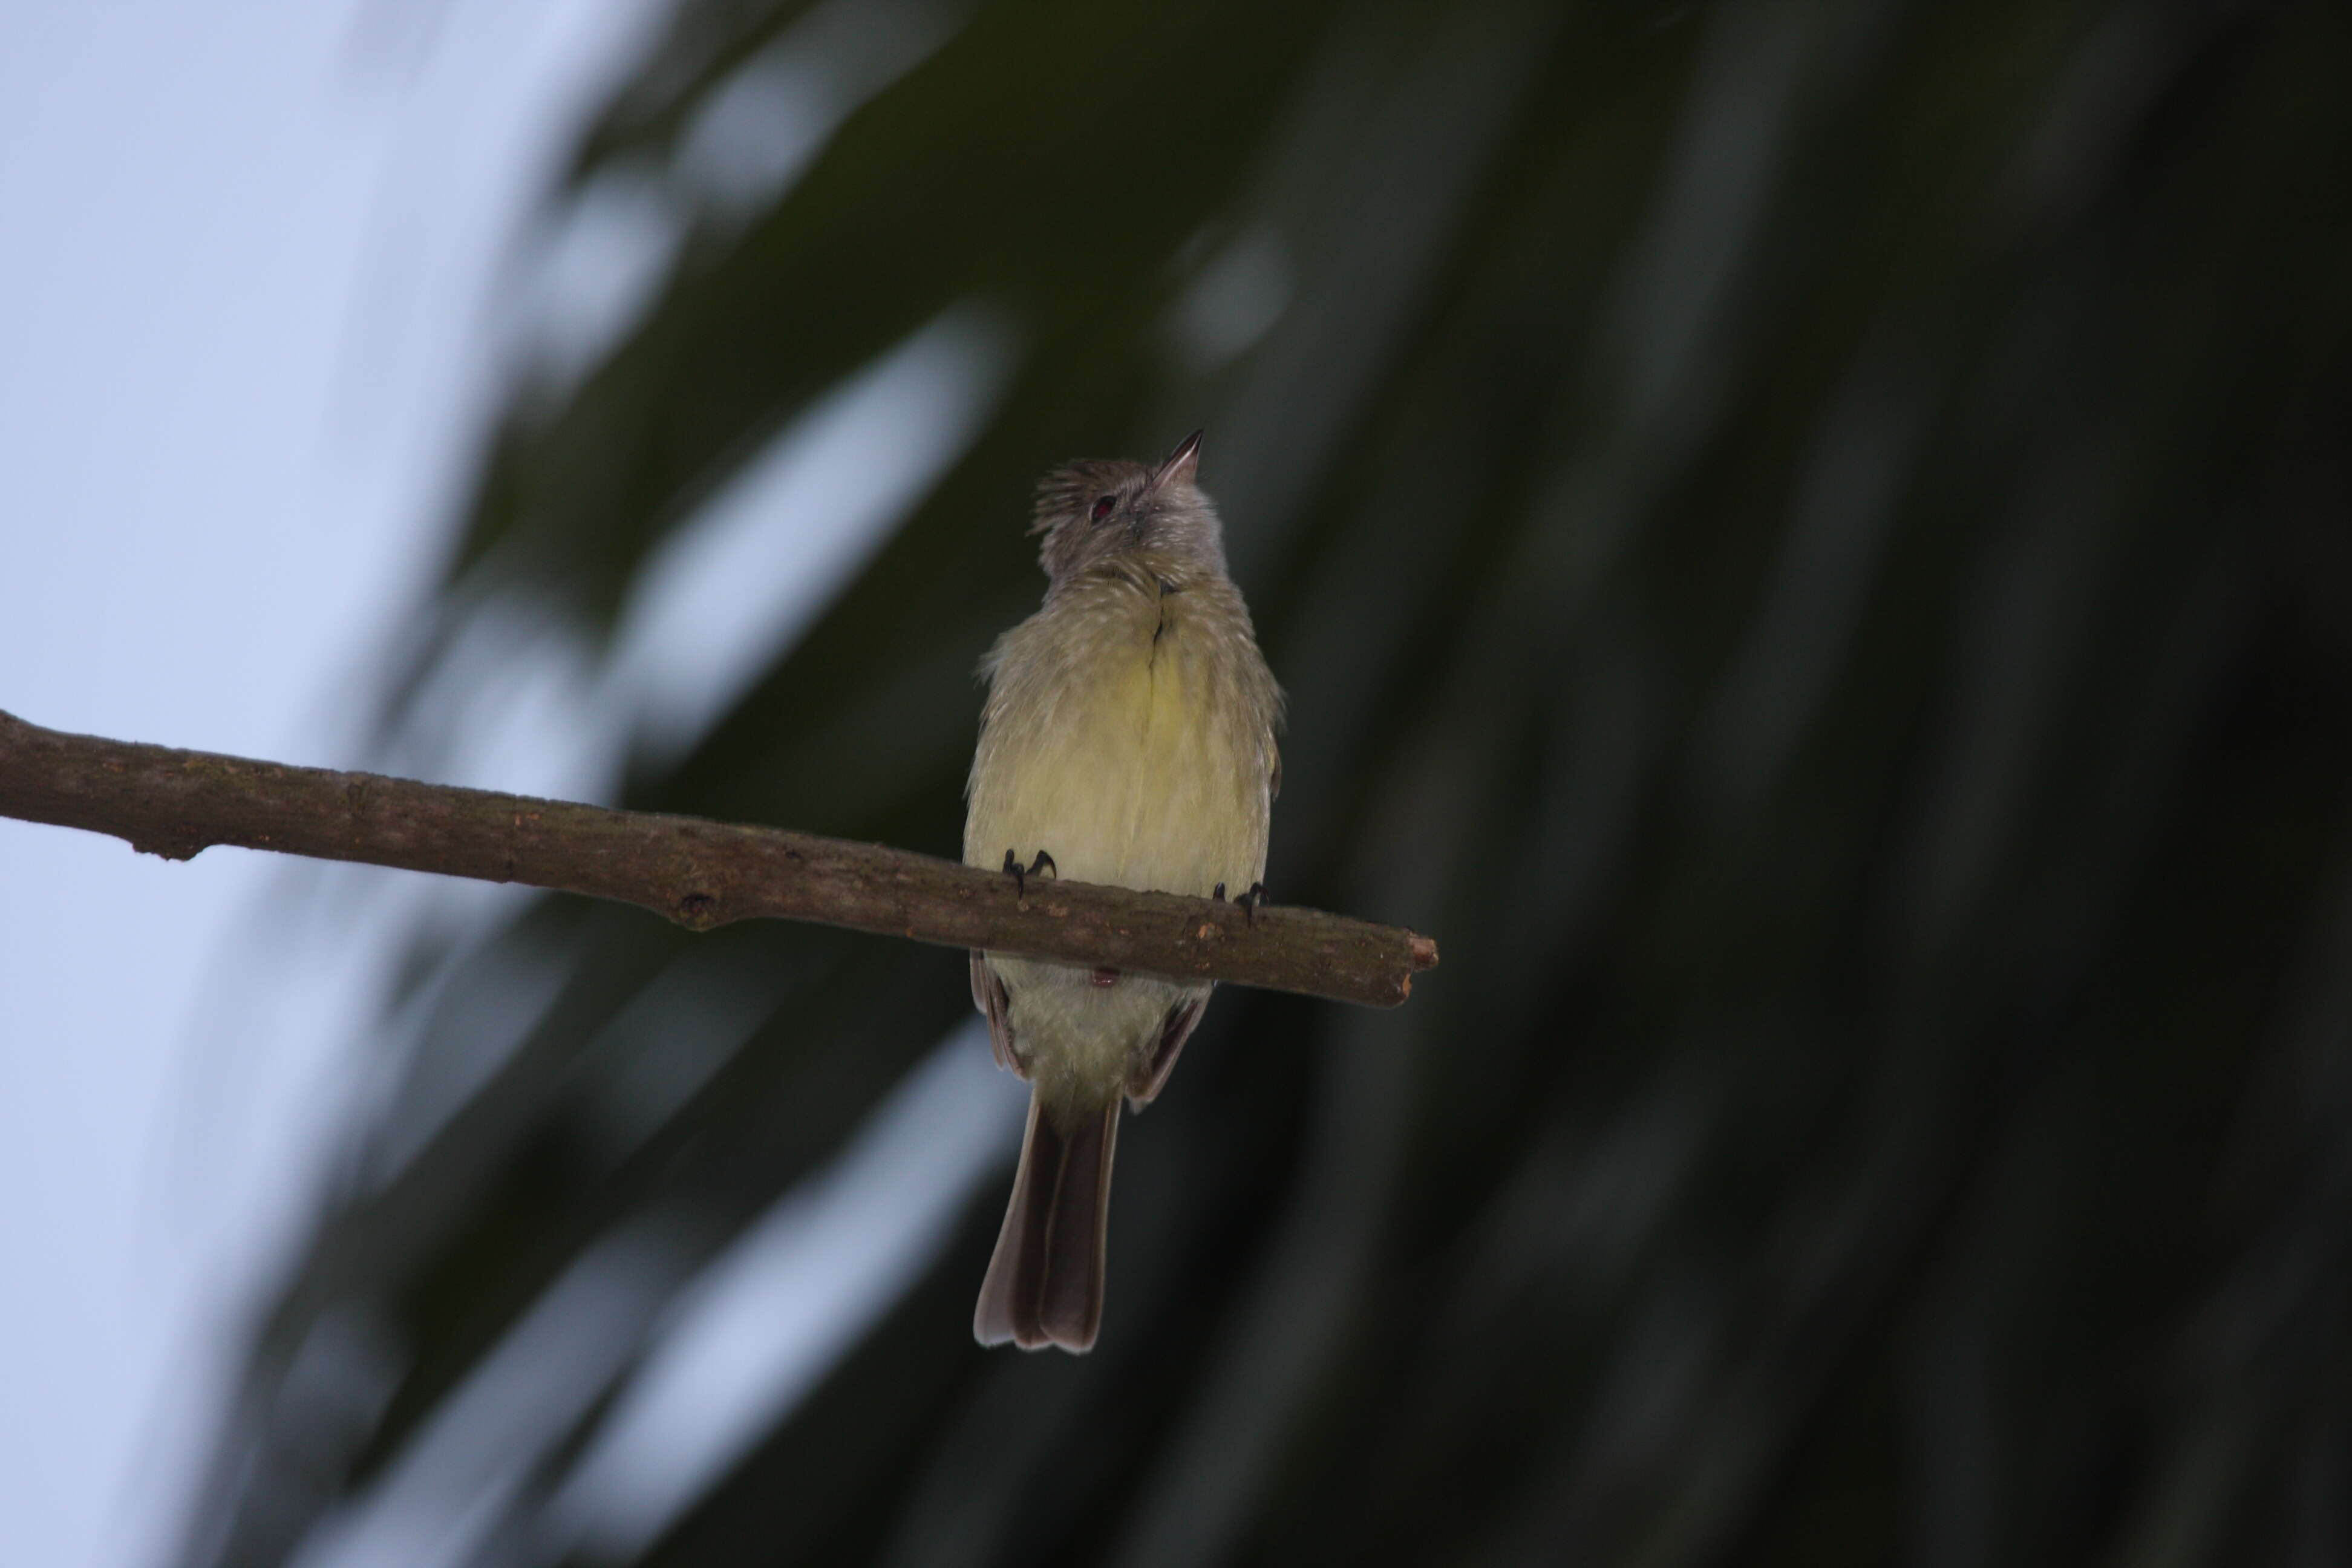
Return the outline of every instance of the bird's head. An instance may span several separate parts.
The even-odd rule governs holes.
[[[1167,557],[1203,573],[1223,576],[1225,572],[1221,525],[1213,504],[1194,482],[1202,433],[1196,431],[1156,466],[1124,460],[1078,460],[1058,467],[1039,484],[1033,532],[1044,535],[1039,561],[1055,586],[1075,579],[1105,560],[1125,553],[1148,552]]]

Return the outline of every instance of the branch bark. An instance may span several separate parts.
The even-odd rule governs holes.
[[[1328,913],[1273,905],[1250,914],[1234,903],[1049,879],[1031,879],[1024,897],[1009,877],[911,852],[787,830],[545,800],[370,774],[299,767],[50,731],[0,711],[0,816],[113,835],[138,850],[180,860],[218,844],[530,886],[634,903],[698,931],[751,917],[797,920],[960,948],[972,947],[1185,980],[1218,980],[1377,1006],[1395,1006],[1410,994],[1412,975],[1438,963],[1433,938]]]

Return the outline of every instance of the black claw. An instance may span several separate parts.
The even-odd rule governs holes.
[[[1005,854],[1002,870],[1014,879],[1016,886],[1016,898],[1025,897],[1025,872],[1014,851],[1008,847]]]
[[[1218,882],[1214,887],[1212,896],[1213,900],[1221,902],[1225,901],[1226,896],[1226,885],[1223,882]]]
[[[1029,875],[1036,875],[1042,872],[1050,872],[1058,879],[1058,868],[1050,854],[1041,848],[1027,869]]]
[[[1254,882],[1250,889],[1235,900],[1244,911],[1246,924],[1254,925],[1255,910],[1267,902],[1266,891],[1264,882]]]

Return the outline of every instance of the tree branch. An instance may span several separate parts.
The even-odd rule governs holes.
[[[1412,975],[1438,963],[1435,941],[1407,931],[1281,905],[1246,911],[1234,903],[1033,878],[1024,897],[1007,876],[910,852],[781,829],[598,807],[362,773],[299,767],[49,731],[0,711],[0,816],[111,835],[142,851],[180,860],[218,844],[536,887],[631,902],[698,931],[748,918],[786,918],[955,947],[972,947],[1185,980],[1220,980],[1377,1006],[1395,1006],[1410,994]]]

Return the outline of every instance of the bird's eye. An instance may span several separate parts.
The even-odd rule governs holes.
[[[1100,522],[1108,517],[1116,508],[1116,498],[1111,495],[1104,495],[1096,499],[1091,507],[1090,517],[1092,521]]]

